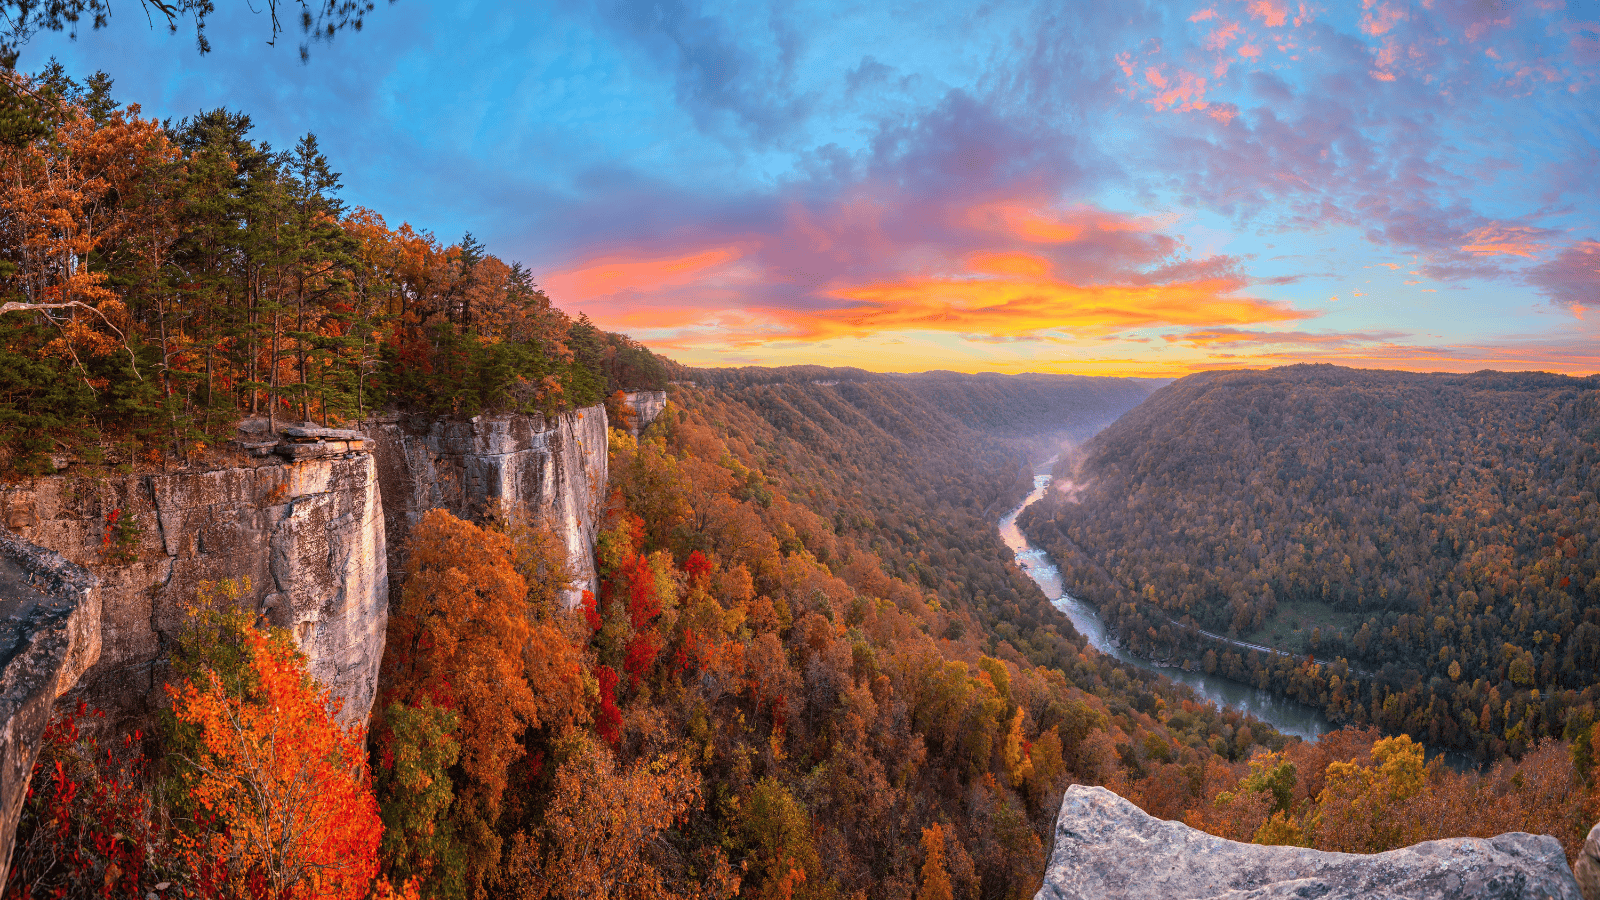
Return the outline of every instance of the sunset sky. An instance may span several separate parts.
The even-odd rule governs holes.
[[[118,96],[160,119],[225,105],[252,115],[257,137],[284,147],[311,130],[344,178],[344,198],[453,241],[469,229],[501,258],[525,262],[556,303],[690,365],[821,363],[881,370],[1043,371],[1169,377],[1205,369],[1315,361],[1414,370],[1540,369],[1572,373],[1600,372],[1600,4],[1554,0],[1147,3],[780,3],[610,2],[549,4],[381,2],[360,34],[343,34],[300,63],[294,34],[267,48],[268,23],[235,0],[223,0],[209,27],[214,53],[198,57],[190,30],[171,37],[133,1],[116,5],[111,27],[76,39],[45,34],[25,47],[19,68],[35,70],[54,54],[77,76],[102,68],[116,79]]]

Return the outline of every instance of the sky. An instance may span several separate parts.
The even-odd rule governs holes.
[[[202,57],[187,26],[174,35],[135,2],[117,4],[107,29],[34,37],[18,67],[37,70],[53,55],[79,77],[101,69],[114,78],[117,98],[163,120],[222,106],[251,115],[257,138],[283,148],[312,131],[343,178],[343,199],[454,242],[468,230],[503,260],[524,262],[556,305],[690,365],[851,365],[877,371],[953,370],[1173,377],[1204,370],[1312,362],[1425,371],[1535,370],[1600,373],[1600,2],[1506,0],[1153,2],[698,3],[693,0],[571,0],[557,4],[380,2],[360,31],[312,45],[303,64],[292,31],[268,47],[269,20],[238,0],[219,0]]]

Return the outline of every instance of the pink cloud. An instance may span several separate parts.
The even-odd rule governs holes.
[[[1374,0],[1363,0],[1362,6],[1364,11],[1359,26],[1362,32],[1374,38],[1387,33],[1406,19],[1406,13],[1403,8]]]
[[[1224,24],[1220,24],[1207,35],[1202,45],[1207,50],[1216,51],[1224,49],[1238,37],[1241,31],[1241,25],[1235,21]]]
[[[1187,70],[1178,70],[1175,83],[1155,69],[1146,70],[1146,79],[1157,89],[1157,93],[1146,101],[1158,111],[1169,109],[1181,112],[1204,109],[1207,105],[1204,97],[1207,80]]]
[[[1564,306],[1581,309],[1600,301],[1600,241],[1591,239],[1578,241],[1564,249],[1556,257],[1528,271],[1528,280],[1555,303]]]
[[[1288,19],[1288,8],[1286,3],[1281,0],[1252,0],[1247,7],[1250,15],[1261,20],[1268,27],[1282,27]]]

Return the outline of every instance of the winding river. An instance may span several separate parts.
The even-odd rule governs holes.
[[[1029,542],[1015,523],[1022,510],[1045,495],[1051,485],[1050,470],[1055,462],[1053,458],[1037,466],[1034,473],[1035,490],[1017,507],[999,520],[998,526],[1002,539],[1013,551],[1019,564],[1094,648],[1125,663],[1153,671],[1190,687],[1203,699],[1245,712],[1272,725],[1282,733],[1311,740],[1332,729],[1321,711],[1263,690],[1228,679],[1175,668],[1158,667],[1113,645],[1103,623],[1093,608],[1065,593],[1059,571],[1042,549]]]

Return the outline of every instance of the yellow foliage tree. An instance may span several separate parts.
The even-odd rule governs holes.
[[[950,878],[945,866],[945,853],[943,829],[937,822],[922,831],[922,844],[927,857],[921,870],[921,885],[916,896],[916,900],[953,900],[953,892]]]

